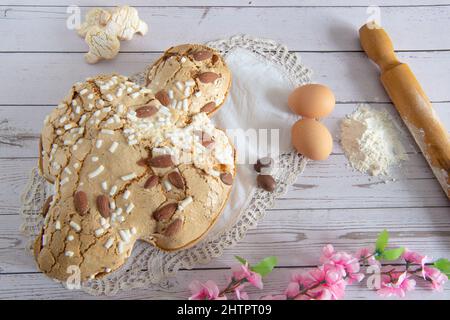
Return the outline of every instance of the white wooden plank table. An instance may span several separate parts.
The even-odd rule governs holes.
[[[435,257],[450,257],[450,205],[421,155],[410,139],[408,149],[410,161],[396,173],[398,180],[385,184],[350,170],[338,142],[338,121],[362,102],[370,102],[376,107],[393,109],[377,78],[377,71],[358,46],[357,30],[367,19],[366,9],[373,1],[332,0],[327,2],[283,0],[213,0],[130,1],[2,0],[0,4],[0,238],[0,299],[51,299],[60,298],[107,299],[111,297],[93,297],[83,293],[64,289],[38,272],[31,257],[24,250],[26,240],[20,235],[19,196],[25,185],[30,169],[36,165],[38,137],[43,118],[65,94],[72,83],[94,74],[115,71],[129,75],[141,70],[155,59],[166,47],[185,42],[203,42],[238,34],[245,34],[277,40],[299,54],[305,64],[314,70],[314,81],[324,83],[333,89],[337,98],[336,110],[325,121],[335,138],[334,152],[327,161],[308,164],[306,171],[268,213],[263,221],[236,246],[226,250],[224,255],[207,265],[202,265],[192,270],[182,270],[179,275],[155,287],[121,293],[113,298],[133,299],[182,299],[189,296],[188,285],[192,279],[206,280],[213,279],[224,285],[226,270],[237,254],[255,261],[273,253],[278,256],[280,266],[267,278],[263,292],[251,291],[254,297],[284,290],[292,270],[308,268],[317,264],[321,248],[330,242],[340,249],[350,251],[373,243],[378,232],[385,228],[389,230],[394,244],[403,245]],[[450,2],[436,0],[379,1],[382,25],[390,32],[402,60],[408,62],[417,75],[443,121],[450,129],[450,38],[447,33],[450,25]],[[85,44],[75,33],[65,27],[66,7],[74,3],[82,6],[83,12],[95,5],[105,6],[125,3],[139,7],[140,16],[149,23],[150,31],[147,36],[122,44],[121,52],[115,60],[91,66],[84,63]],[[347,299],[378,299],[377,295],[363,284],[347,287]],[[418,299],[450,299],[450,289],[448,285],[443,293],[433,293],[420,287],[407,297]]]

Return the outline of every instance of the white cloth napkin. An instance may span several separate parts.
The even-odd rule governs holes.
[[[228,135],[233,141],[233,131],[228,129],[256,130],[259,134],[262,130],[267,129],[267,145],[259,139],[259,143],[246,143],[238,136],[233,142],[237,150],[238,158],[237,173],[230,197],[222,215],[215,226],[212,234],[219,232],[230,223],[233,223],[247,203],[256,187],[256,171],[252,168],[255,160],[265,156],[269,153],[272,158],[276,159],[277,155],[292,151],[290,133],[292,125],[299,117],[291,112],[287,105],[288,94],[294,89],[294,84],[280,67],[266,59],[262,58],[247,49],[237,48],[227,54],[225,59],[232,74],[232,83],[228,98],[225,103],[213,117],[213,121],[218,128],[227,129]],[[278,130],[278,138],[270,139],[271,129]]]

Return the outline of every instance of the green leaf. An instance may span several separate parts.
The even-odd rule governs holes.
[[[247,264],[247,260],[239,256],[235,256],[235,257],[240,263],[244,265]]]
[[[389,238],[389,234],[387,230],[383,230],[378,236],[377,240],[376,241],[376,252],[380,254],[383,253],[388,243]]]
[[[443,273],[447,275],[447,277],[450,277],[450,262],[448,259],[442,258],[437,260],[436,260],[433,265]]]
[[[260,274],[261,276],[265,276],[270,273],[277,264],[277,258],[274,256],[269,256],[271,257],[267,257],[262,260],[257,264],[255,266],[251,267],[251,270],[255,272]]]
[[[382,253],[381,258],[387,260],[397,260],[404,252],[404,248],[402,247],[398,247],[400,248],[397,248],[386,250]]]

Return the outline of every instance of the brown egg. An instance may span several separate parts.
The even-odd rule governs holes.
[[[293,112],[307,118],[322,118],[331,113],[335,105],[335,98],[333,92],[326,86],[318,84],[308,84],[297,88],[292,92],[288,98],[288,105]]]
[[[328,158],[332,150],[333,143],[331,134],[325,126],[316,120],[304,118],[298,121],[292,126],[291,133],[291,141],[297,152],[312,160],[324,160]]]

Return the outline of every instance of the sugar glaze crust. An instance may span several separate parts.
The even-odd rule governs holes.
[[[206,113],[210,116],[220,108],[224,102],[229,90],[231,83],[231,74],[225,62],[219,53],[213,49],[204,45],[194,44],[185,44],[168,49],[149,69],[147,73],[147,87],[156,92],[163,92],[159,95],[166,95],[168,99],[165,100],[173,107],[184,108],[183,104],[186,98],[189,100],[188,115],[192,115],[202,111]]]
[[[119,75],[108,75],[96,77],[74,85],[65,100],[46,118],[41,138],[40,166],[42,175],[55,185],[55,193],[46,214],[43,228],[35,243],[35,255],[39,268],[50,277],[63,281],[71,274],[66,272],[69,266],[79,266],[82,280],[103,276],[117,269],[126,261],[136,240],[141,239],[165,250],[177,250],[194,244],[210,229],[225,205],[232,186],[223,183],[219,177],[223,173],[235,174],[235,157],[234,150],[225,133],[212,125],[206,113],[163,106],[151,88],[144,88]],[[169,204],[173,209],[155,220],[154,213]],[[213,141],[205,145],[204,136]],[[146,183],[152,177],[153,183]]]

